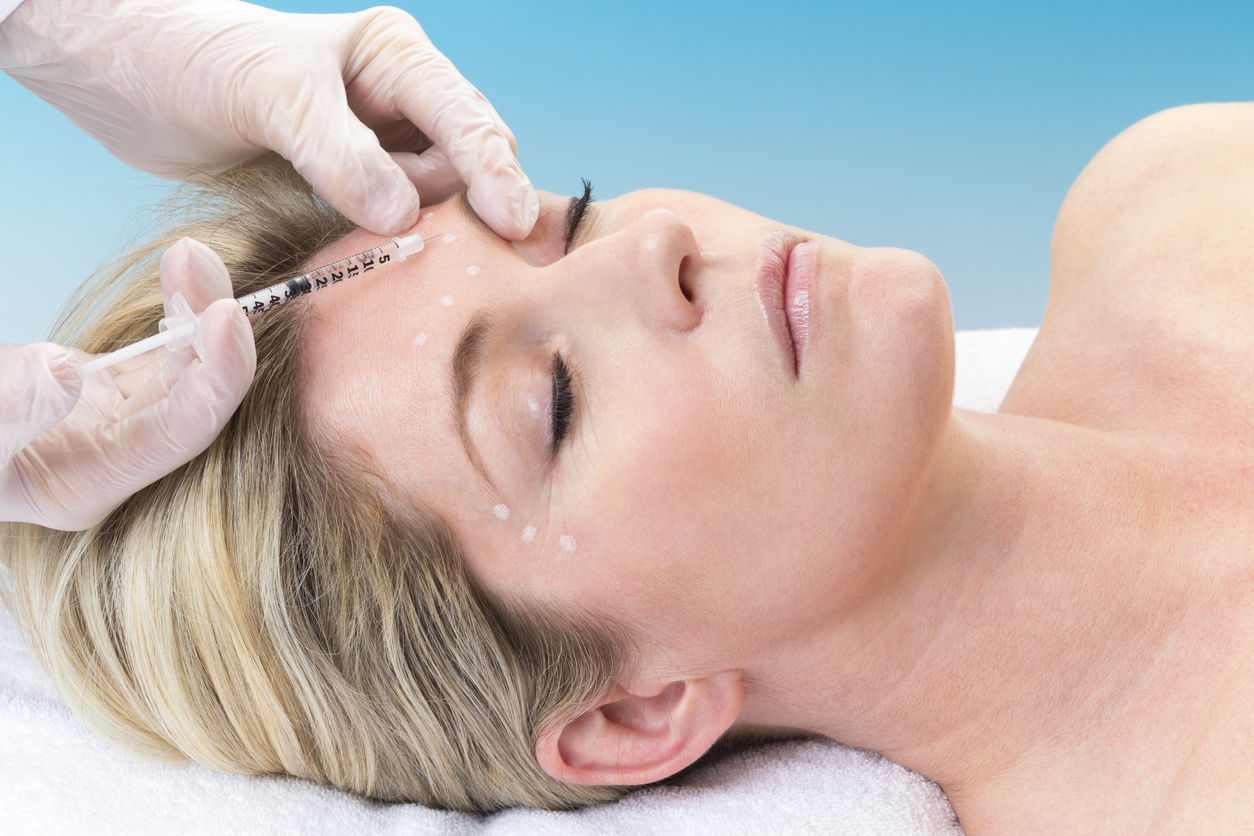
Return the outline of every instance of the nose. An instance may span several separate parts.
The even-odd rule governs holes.
[[[674,213],[666,209],[655,209],[641,215],[614,236],[615,257],[612,280],[637,313],[646,323],[669,331],[684,332],[694,329],[702,319],[702,303],[697,281],[702,265],[701,252],[691,227]]]

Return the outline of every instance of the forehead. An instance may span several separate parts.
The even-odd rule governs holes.
[[[332,286],[308,297],[309,319],[305,345],[305,406],[317,440],[356,461],[399,493],[427,492],[440,487],[461,492],[474,483],[474,471],[462,453],[452,413],[451,358],[454,345],[467,321],[517,268],[517,258],[510,258],[509,245],[491,233],[455,199],[423,211],[420,221],[409,233],[428,237],[424,250],[404,260]],[[332,262],[390,240],[359,229],[318,253],[309,267]]]

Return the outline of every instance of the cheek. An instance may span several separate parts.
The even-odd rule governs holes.
[[[659,617],[679,604],[685,610],[696,595],[709,602],[729,594],[727,579],[742,575],[769,550],[770,530],[781,527],[772,497],[780,488],[770,469],[775,458],[765,444],[767,419],[746,409],[744,395],[731,393],[713,377],[669,387],[666,398],[635,398],[634,421],[615,432],[616,444],[600,447],[596,482],[587,499],[589,556],[596,564],[596,593],[607,607],[630,605],[635,612],[649,612]]]

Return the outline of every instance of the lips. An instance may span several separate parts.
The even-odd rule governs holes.
[[[778,230],[767,236],[760,246],[760,266],[757,279],[759,295],[768,324],[783,356],[791,366],[795,374],[799,374],[810,333],[810,296],[816,269],[818,244],[814,242],[801,243],[798,237],[786,231]]]

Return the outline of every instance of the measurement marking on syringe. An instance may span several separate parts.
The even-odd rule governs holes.
[[[381,245],[345,258],[237,299],[246,315],[258,314],[296,298],[357,276],[395,260],[401,260],[421,250],[424,242],[440,235],[422,238],[413,235],[403,239],[398,238]]]

